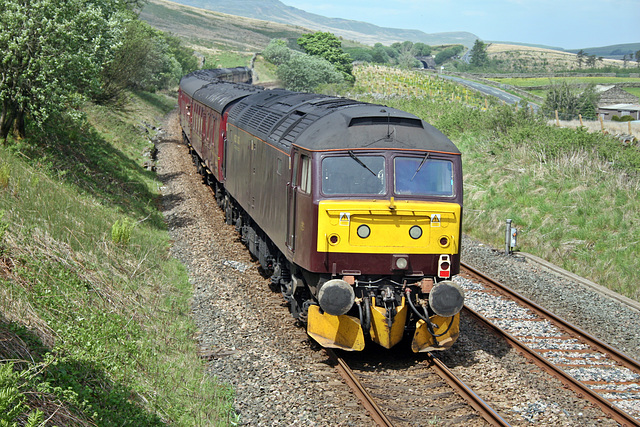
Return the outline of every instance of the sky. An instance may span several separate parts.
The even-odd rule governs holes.
[[[283,4],[328,17],[362,21],[384,27],[421,30],[426,33],[465,31],[473,33],[484,41],[504,41],[537,44],[568,49],[595,47],[640,42],[640,0],[404,0],[281,0]]]

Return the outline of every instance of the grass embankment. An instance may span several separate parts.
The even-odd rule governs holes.
[[[484,109],[471,108],[462,101],[444,101],[426,97],[400,96],[374,100],[418,115],[441,130],[457,144],[463,153],[465,182],[464,233],[499,248],[503,248],[505,220],[510,217],[520,231],[517,250],[532,253],[633,299],[640,300],[640,170],[640,147],[624,146],[616,139],[598,132],[587,132],[584,128],[570,129],[548,126],[543,118],[531,116],[529,110],[517,110],[505,105]],[[357,85],[370,87],[376,83],[362,81],[359,73]]]
[[[191,287],[183,266],[169,256],[169,238],[159,207],[159,182],[154,172],[142,168],[143,154],[152,146],[143,122],[154,124],[175,105],[175,98],[159,95],[135,95],[124,111],[113,112],[101,106],[88,106],[88,122],[60,121],[46,133],[31,133],[34,137],[0,148],[0,425],[22,424],[30,413],[33,421],[49,420],[48,425],[150,426],[167,424],[188,426],[228,424],[233,391],[207,376],[203,362],[196,357],[195,327],[190,316]]]

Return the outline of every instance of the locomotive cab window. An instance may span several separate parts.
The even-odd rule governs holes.
[[[309,194],[311,191],[311,164],[310,157],[305,155],[301,155],[301,167],[300,186],[300,190],[304,193]]]
[[[385,169],[385,158],[381,156],[367,155],[358,154],[350,150],[348,155],[325,157],[322,161],[322,192],[327,195],[378,195],[385,194],[386,190],[385,179],[386,174]]]
[[[454,196],[453,177],[453,163],[447,160],[430,159],[428,154],[422,157],[396,157],[394,160],[395,180],[394,180],[396,194],[401,195],[440,196],[449,197]]]

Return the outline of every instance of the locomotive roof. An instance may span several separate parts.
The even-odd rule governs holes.
[[[348,99],[315,94],[291,92],[279,89],[265,91],[246,97],[232,107],[229,113],[229,122],[286,151],[294,144],[310,150],[325,150],[371,148],[415,149],[456,153],[460,153],[455,145],[437,129],[413,115],[393,108]]]

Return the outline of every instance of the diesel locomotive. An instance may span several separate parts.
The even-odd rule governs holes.
[[[438,130],[412,114],[391,108],[343,98],[277,89],[268,90],[250,85],[250,69],[239,68],[227,70],[199,70],[183,77],[179,89],[179,112],[184,140],[199,171],[214,191],[227,223],[234,225],[245,245],[287,301],[292,315],[306,323],[307,333],[322,346],[357,351],[371,341],[389,349],[408,336],[414,352],[448,349],[459,336],[459,314],[464,302],[464,293],[450,278],[459,272],[463,192],[461,154],[454,144]]]

